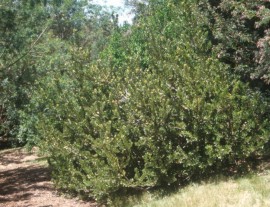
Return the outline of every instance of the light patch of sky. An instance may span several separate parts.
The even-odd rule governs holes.
[[[122,24],[126,21],[126,22],[131,23],[134,16],[131,12],[131,9],[125,6],[124,0],[93,0],[93,3],[98,4],[102,6],[104,6],[108,8],[115,8],[119,9],[118,16],[119,14],[119,23]]]

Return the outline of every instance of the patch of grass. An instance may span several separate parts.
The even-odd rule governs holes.
[[[141,204],[135,205],[137,207],[225,207],[229,206],[238,207],[252,207],[256,206],[261,207],[266,207],[270,206],[270,171],[265,171],[264,174],[250,175],[237,179],[217,179],[221,181],[210,181],[206,183],[196,184],[192,184],[182,189],[178,192],[170,196],[158,199],[151,194],[147,193],[142,197]]]
[[[40,164],[44,165],[48,165],[47,158],[48,157],[40,157],[34,160],[29,160],[25,162]]]
[[[15,160],[16,159],[22,159],[22,162],[29,163],[38,164],[46,166],[48,166],[47,157],[47,156],[41,153],[40,152],[38,148],[26,149],[28,148],[23,147],[20,147],[16,148],[6,149],[0,150],[0,156],[13,156]],[[31,158],[28,157],[32,155],[33,155],[36,157]],[[37,155],[37,158],[36,156],[34,155]]]
[[[175,188],[149,190],[133,192],[129,190],[121,193],[117,196],[114,196],[110,206],[141,207],[229,207],[227,206],[236,207],[243,207],[241,206],[250,207],[270,207],[270,164],[269,160],[264,160],[258,167],[256,172],[239,177],[239,176],[232,178],[233,177],[218,176],[199,183],[192,183],[184,187]]]

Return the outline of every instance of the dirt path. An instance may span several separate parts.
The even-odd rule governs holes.
[[[14,149],[12,150],[0,151],[0,206],[3,207],[96,207],[97,205],[92,202],[84,202],[77,199],[71,199],[60,196],[54,188],[50,180],[50,174],[48,169],[44,162],[38,162],[39,159],[36,154],[32,153],[28,153],[21,149]]]

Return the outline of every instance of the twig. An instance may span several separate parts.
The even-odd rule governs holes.
[[[40,39],[45,32],[48,28],[48,25],[39,35],[37,39],[32,43],[30,48],[22,55],[16,60],[7,66],[6,65],[5,69],[9,68],[14,65],[22,59],[29,54],[36,44]]]

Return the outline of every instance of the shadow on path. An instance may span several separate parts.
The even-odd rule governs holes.
[[[0,150],[0,207],[95,207],[98,205],[93,201],[88,201],[90,202],[83,201],[78,198],[68,198],[60,195],[58,191],[54,187],[52,182],[50,181],[51,177],[51,173],[46,163],[46,157],[38,157],[36,149],[31,153],[27,152],[22,148],[18,148],[16,149]]]
[[[0,203],[3,203],[13,201],[19,201],[26,200],[34,196],[33,193],[28,192],[34,192],[37,190],[52,190],[52,186],[48,185],[44,185],[44,182],[50,181],[50,173],[47,167],[43,166],[37,166],[25,167],[9,170],[4,171],[0,171],[0,185]]]

